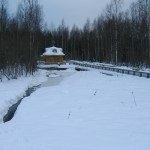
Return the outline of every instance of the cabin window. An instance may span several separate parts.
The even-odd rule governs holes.
[[[53,53],[57,53],[57,49],[53,49],[52,51]]]

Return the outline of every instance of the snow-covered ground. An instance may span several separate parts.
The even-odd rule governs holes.
[[[42,87],[36,91],[29,97],[25,98],[20,105],[13,119],[9,122],[0,124],[0,150],[79,150],[150,150],[150,79],[131,76],[129,75],[124,75],[112,72],[90,69],[90,71],[81,71],[77,72],[68,70],[64,71],[56,71],[48,77],[51,78],[59,78],[65,76],[63,79],[52,86],[50,82],[45,86]],[[111,73],[112,76],[104,74],[102,73]],[[10,87],[12,83],[10,81],[8,87]],[[6,88],[8,92],[11,90]],[[6,92],[5,90],[1,92]]]
[[[18,80],[14,79],[10,80],[11,81],[6,80],[2,82],[0,82],[0,124],[3,120],[4,115],[7,113],[7,112],[10,106],[15,103],[19,100],[25,95],[25,91],[30,87],[38,85],[47,80],[46,73],[48,71],[40,70],[33,76],[23,77],[16,79]]]

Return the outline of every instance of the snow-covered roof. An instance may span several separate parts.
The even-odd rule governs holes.
[[[53,55],[51,56],[58,55],[56,56],[60,55],[63,56],[61,55],[65,55],[63,52],[62,48],[58,48],[53,46],[54,47],[45,48],[45,53],[44,51],[43,56],[49,56]]]

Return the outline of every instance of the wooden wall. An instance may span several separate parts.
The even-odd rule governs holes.
[[[44,56],[44,60],[46,64],[58,64],[58,63],[62,64],[64,60],[63,59],[64,56]]]

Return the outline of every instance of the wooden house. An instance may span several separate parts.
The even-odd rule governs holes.
[[[65,53],[64,55],[62,48],[58,48],[53,46],[54,47],[45,48],[45,51],[42,55],[43,61],[44,59],[45,64],[63,64],[64,60]]]

